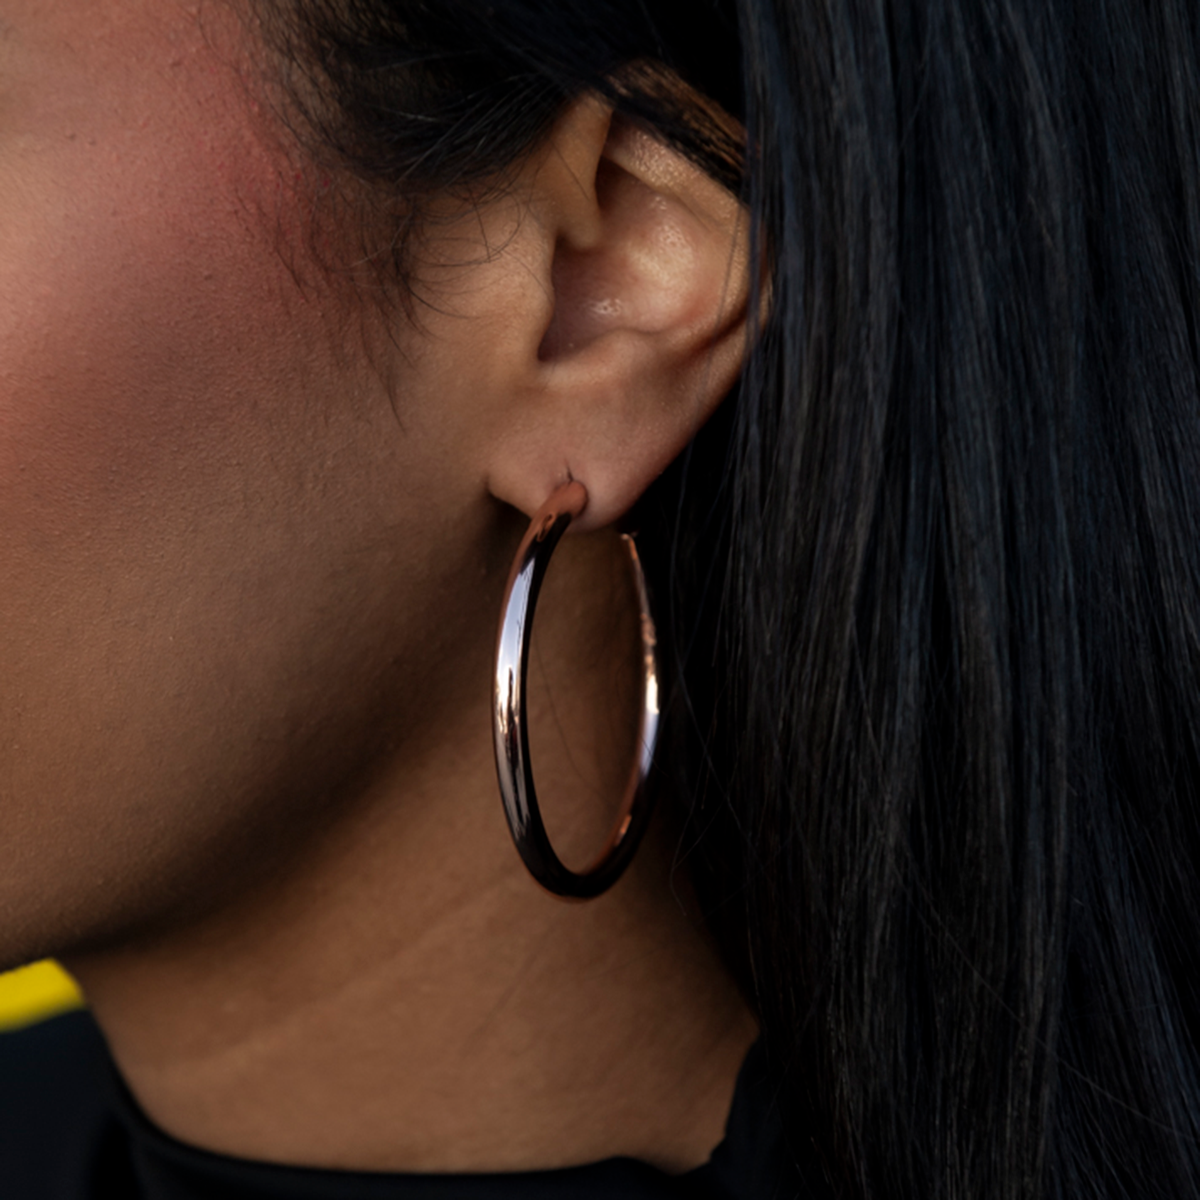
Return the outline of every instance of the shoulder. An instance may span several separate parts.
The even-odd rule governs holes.
[[[778,1102],[778,1088],[772,1076],[761,1038],[750,1050],[739,1072],[723,1141],[715,1150],[709,1162],[690,1175],[693,1180],[703,1181],[712,1194],[732,1200],[764,1200],[797,1193],[796,1180],[792,1178],[784,1145],[784,1125]]]
[[[81,1011],[62,1015],[18,1031],[0,1034],[0,1194],[27,1197],[78,1197],[96,1194],[92,1186],[121,1167],[111,1160],[121,1155],[119,1128],[112,1114],[113,1073],[106,1045],[90,1014]]]

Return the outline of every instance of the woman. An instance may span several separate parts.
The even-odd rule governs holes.
[[[5,0],[0,6],[4,851],[0,960],[59,955],[81,980],[123,1084],[87,1017],[6,1040],[6,1195],[1186,1196],[1196,1193],[1200,1101],[1191,949],[1197,944],[1197,22],[1180,0]],[[587,882],[647,726],[642,598],[616,527],[633,525],[656,623],[663,694],[657,756],[614,853]],[[538,626],[524,704],[510,662],[492,743],[496,627],[522,629],[519,571],[550,504],[570,524],[536,605]],[[536,885],[505,832],[551,889],[601,894],[569,905]],[[530,763],[549,834],[527,820]]]

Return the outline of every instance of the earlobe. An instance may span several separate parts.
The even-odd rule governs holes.
[[[540,310],[540,335],[525,341],[525,361],[516,365],[512,437],[499,437],[487,473],[494,496],[528,513],[535,511],[558,484],[575,477],[586,484],[590,501],[578,528],[597,528],[617,520],[691,439],[734,383],[744,355],[748,282],[746,215],[736,198],[682,156],[625,120],[596,121],[594,108],[560,122],[531,185],[528,199],[545,252],[534,259],[547,265],[544,285],[553,304]]]

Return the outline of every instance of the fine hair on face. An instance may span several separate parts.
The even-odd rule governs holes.
[[[439,236],[520,192],[555,122],[599,104],[623,130],[667,148],[743,211],[748,296],[736,383],[684,447],[605,513],[636,526],[658,629],[664,700],[655,786],[670,823],[673,864],[757,1023],[786,1115],[786,1194],[886,1200],[1015,1200],[1194,1195],[1200,1188],[1200,1011],[1193,958],[1200,933],[1200,18],[1187,0],[978,0],[949,6],[928,0],[586,0],[555,5],[512,0],[258,0],[239,15],[257,37],[305,206],[305,251],[367,311],[416,332],[458,302]],[[348,645],[362,671],[336,674],[355,722],[311,729],[311,757],[270,767],[283,780],[323,763],[322,797],[360,786],[354,765],[387,739],[396,681],[366,660],[367,628],[391,611],[381,593],[315,659],[296,696]],[[405,634],[416,644],[441,635],[439,598]],[[295,734],[311,709],[298,702],[258,739]],[[453,590],[458,566],[429,554],[419,569]],[[320,603],[345,614],[352,602],[332,583]],[[247,590],[270,587],[265,573],[247,572]]]

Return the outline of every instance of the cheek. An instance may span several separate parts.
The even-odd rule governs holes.
[[[317,278],[297,274],[306,237],[288,163],[262,142],[240,81],[220,84],[223,61],[189,32],[185,54],[159,37],[159,21],[184,37],[183,7],[149,0],[21,0],[56,13],[109,12],[131,26],[77,48],[85,66],[20,93],[57,106],[23,113],[6,104],[0,63],[0,938],[0,965],[142,931],[184,906],[198,912],[279,863],[399,744],[459,701],[448,670],[470,630],[493,628],[486,590],[461,587],[489,514],[447,494],[454,438],[438,431],[442,404],[407,404],[420,388],[408,342],[395,356],[406,368],[402,432],[391,395],[336,315],[346,311]],[[479,672],[463,674],[461,692],[486,686],[486,645]],[[135,45],[133,25],[154,35]],[[455,485],[476,496],[466,474]]]
[[[217,178],[206,177],[204,156],[177,153],[152,166],[136,156],[67,151],[47,155],[23,177],[37,201],[12,206],[0,226],[0,564],[8,584],[0,604],[13,617],[22,607],[45,616],[47,599],[122,623],[150,607],[168,566],[197,585],[245,530],[237,518],[285,483],[279,447],[305,418],[303,335],[281,280],[282,265]]]
[[[350,458],[362,433],[321,418],[329,371],[319,364],[329,325],[279,259],[269,219],[279,172],[250,154],[240,164],[209,155],[192,130],[143,148],[127,140],[105,154],[78,141],[39,153],[0,221],[0,709],[0,803],[6,836],[0,851],[0,961],[50,949],[64,930],[119,924],[156,894],[234,861],[227,848],[261,815],[252,797],[282,793],[297,739],[324,739],[306,669],[329,685],[316,609],[341,603],[342,582],[317,546],[344,541],[346,498],[320,471],[339,452]],[[314,788],[332,789],[345,763],[334,754]]]

